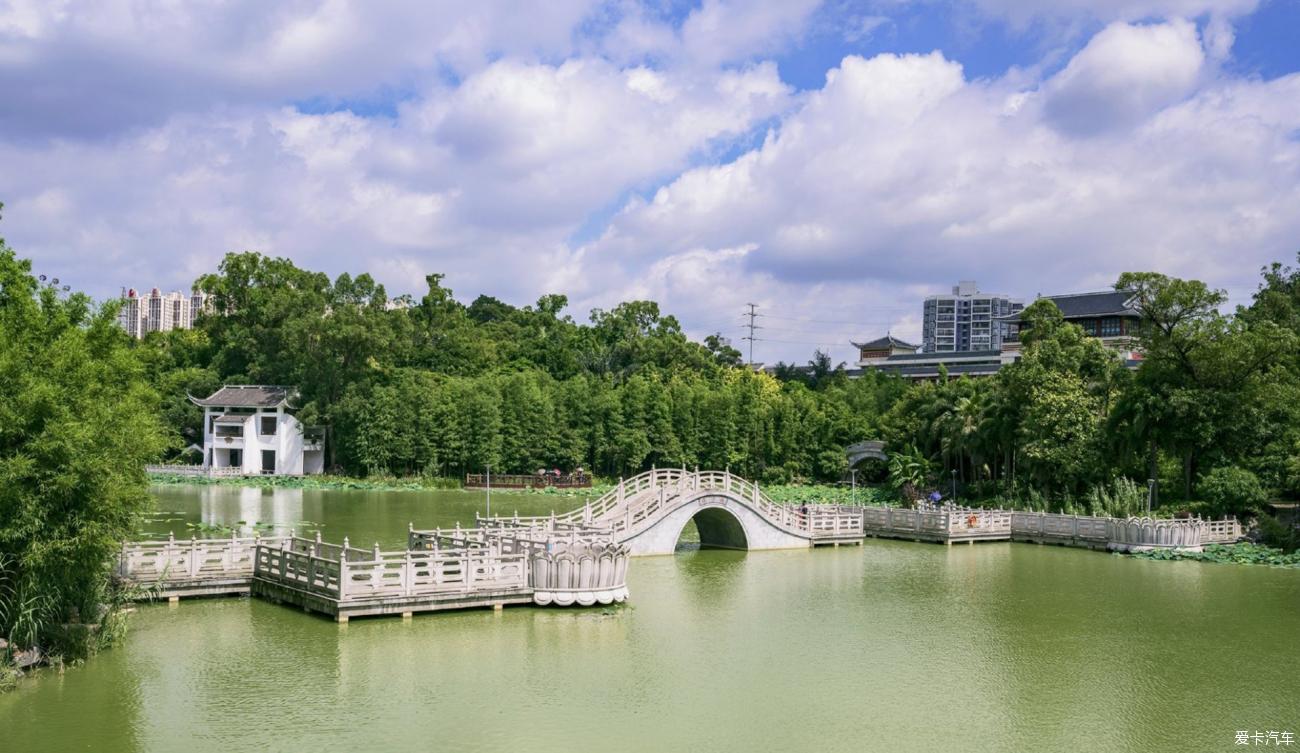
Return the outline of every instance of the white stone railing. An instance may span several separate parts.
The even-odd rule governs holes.
[[[719,491],[739,497],[773,524],[790,532],[807,536],[812,534],[810,515],[802,509],[821,506],[777,504],[761,493],[758,485],[726,471],[688,471],[684,469],[670,468],[649,470],[629,479],[621,479],[617,486],[596,500],[569,512],[547,516],[512,517],[511,524],[529,527],[545,527],[565,524],[606,528],[617,534],[626,534],[644,527],[691,498],[698,491]],[[836,525],[844,526],[850,521],[850,515],[846,514]],[[480,520],[480,525],[496,526],[501,524]]]
[[[1202,544],[1221,543],[1234,543],[1243,535],[1241,526],[1234,516],[1220,520],[1208,520],[1200,521],[1202,528]]]
[[[257,537],[245,538],[201,539],[177,540],[169,535],[168,540],[127,542],[122,545],[117,567],[117,574],[120,579],[140,584],[209,579],[230,579],[252,576],[257,546],[265,544],[277,545],[282,539]]]
[[[999,536],[1011,533],[1012,515],[1009,511],[956,508],[930,510],[886,507],[863,507],[863,525],[867,532],[898,533],[911,533],[948,536],[958,535]]]
[[[219,477],[236,477],[244,475],[241,467],[207,467],[199,465],[145,465],[146,473],[170,475]]]
[[[504,554],[483,548],[469,548],[457,550],[383,552],[376,546],[370,550],[357,549],[345,543],[340,546],[295,537],[282,541],[281,546],[260,546],[257,550],[255,576],[340,602],[385,598],[528,588],[527,556],[523,554]]]
[[[1011,531],[1014,536],[1029,536],[1046,539],[1065,539],[1087,541],[1102,543],[1108,541],[1107,523],[1110,518],[1035,512],[1018,511],[1011,513]]]
[[[410,529],[408,533],[408,549],[416,551],[468,550],[493,555],[519,555],[526,558],[528,566],[528,581],[534,590],[534,602],[540,605],[554,604],[564,606],[576,603],[585,606],[625,601],[628,596],[626,577],[629,549],[624,545],[614,543],[608,531],[567,525],[561,530],[552,530],[541,527],[499,527],[422,531]]]
[[[540,605],[555,604],[563,607],[575,603],[585,606],[626,601],[628,594],[626,578],[629,555],[628,547],[620,544],[599,544],[581,545],[555,551],[535,551],[530,558],[530,582],[534,589],[534,602]]]
[[[862,537],[864,533],[864,513],[862,507],[839,505],[809,505],[807,515],[807,529],[814,538],[829,538]]]
[[[1142,518],[1107,519],[1109,549],[1128,552],[1156,549],[1183,549],[1198,551],[1202,549],[1202,534],[1204,529],[1201,521]]]

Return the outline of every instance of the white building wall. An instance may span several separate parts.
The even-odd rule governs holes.
[[[278,425],[279,431],[279,444],[280,450],[277,456],[277,473],[289,475],[303,475],[303,428],[301,423],[294,417],[281,411]]]
[[[278,450],[278,426],[276,435],[264,436],[260,434],[260,418],[263,414],[259,412],[253,414],[244,422],[245,450],[243,461],[244,473],[249,474],[260,474],[262,470],[262,461],[261,454],[262,450]],[[277,454],[277,465],[279,459]]]
[[[204,453],[204,464],[219,467],[228,467],[223,451],[228,451],[234,445],[240,445],[242,456],[240,466],[242,473],[250,475],[262,475],[262,451],[267,450],[275,452],[275,475],[301,475],[305,472],[318,473],[322,471],[321,452],[312,452],[312,469],[306,469],[304,462],[304,431],[300,421],[282,409],[260,409],[257,413],[249,414],[241,424],[243,433],[242,442],[228,443],[216,435],[211,419],[228,413],[232,408],[205,408],[203,433]],[[261,435],[261,420],[265,415],[276,419],[276,432],[272,435]]]

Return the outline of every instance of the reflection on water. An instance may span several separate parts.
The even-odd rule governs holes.
[[[1300,729],[1300,650],[1300,571],[1139,560],[1092,552],[1017,544],[943,546],[871,540],[861,547],[779,552],[696,551],[635,560],[629,574],[631,604],[617,609],[513,608],[354,621],[344,628],[300,611],[241,598],[141,607],[124,644],[63,675],[46,673],[0,699],[0,750],[43,752],[80,749],[127,751],[359,750],[564,751],[1042,750],[1061,751],[1231,750],[1236,729]],[[430,527],[472,519],[482,494],[294,491],[285,497],[227,487],[167,488],[162,503],[204,522],[299,518],[322,522],[328,538],[403,537],[407,521]],[[556,498],[518,495],[520,513],[568,507]]]
[[[200,487],[199,501],[201,522],[210,525],[241,525],[247,529],[259,524],[272,526],[278,531],[287,531],[295,526],[311,528],[302,524],[312,522],[305,519],[303,512],[303,500],[304,490],[297,488],[276,488],[212,486]]]

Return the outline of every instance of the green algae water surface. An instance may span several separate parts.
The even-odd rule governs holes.
[[[1147,562],[1088,551],[1003,543],[956,547],[869,540],[863,547],[755,553],[691,550],[632,562],[629,606],[611,609],[515,608],[362,620],[343,626],[286,607],[235,598],[140,606],[123,643],[74,669],[41,673],[0,698],[0,751],[30,753],[79,750],[167,752],[375,750],[396,751],[1070,751],[1234,750],[1237,731],[1300,731],[1300,571],[1186,562]],[[186,534],[185,522],[219,525],[242,521],[317,525],[326,539],[401,546],[408,521],[419,527],[470,525],[485,503],[483,493],[332,491],[169,486],[156,488],[161,514],[150,523],[152,532]],[[494,511],[536,514],[575,507],[582,498],[494,493]]]

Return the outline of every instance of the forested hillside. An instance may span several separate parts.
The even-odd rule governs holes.
[[[837,479],[845,471],[843,445],[876,435],[880,415],[903,393],[904,385],[892,378],[853,380],[831,373],[814,385],[780,381],[740,366],[739,353],[711,338],[703,345],[686,339],[677,320],[648,301],[628,302],[578,323],[567,311],[564,296],[548,294],[531,306],[516,307],[484,295],[464,306],[431,274],[426,295],[389,306],[386,291],[366,275],[334,279],[298,268],[288,261],[246,253],[228,255],[218,273],[201,278],[199,286],[213,296],[213,309],[194,330],[154,334],[143,344],[155,366],[160,392],[170,397],[168,422],[177,429],[176,449],[199,440],[200,413],[184,396],[209,392],[223,382],[297,385],[301,391],[299,416],[307,423],[328,424],[327,465],[350,473],[456,475],[490,466],[502,472],[583,467],[605,475],[630,474],[657,464],[727,468],[762,480]]]

